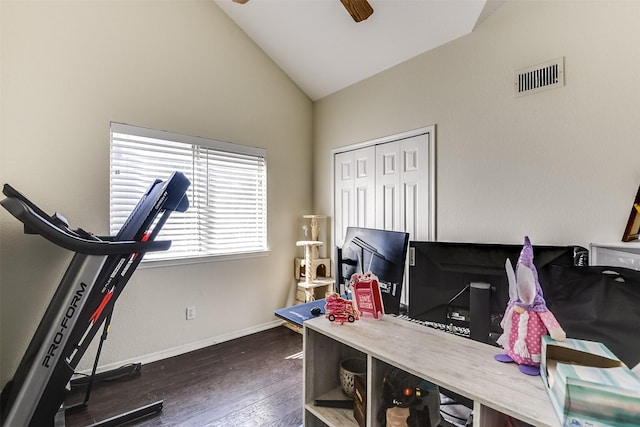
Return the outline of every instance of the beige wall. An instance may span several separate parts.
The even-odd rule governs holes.
[[[263,257],[171,267],[138,269],[116,305],[114,320],[101,364],[120,362],[210,342],[273,325],[273,310],[284,306],[293,287],[292,273],[301,216],[311,211],[312,102],[209,0],[151,1],[2,1],[1,50],[0,180],[16,187],[48,212],[61,211],[74,226],[107,235],[109,219],[109,121],[115,121],[266,148],[268,159],[269,223],[269,254]],[[2,383],[10,378],[69,261],[70,254],[37,236],[24,236],[19,222],[0,208],[1,252],[1,355]],[[197,319],[185,321],[185,307],[196,305]]]
[[[508,1],[470,34],[325,98],[314,105],[314,207],[317,212],[331,214],[331,149],[429,125],[437,125],[437,234],[438,240],[519,243],[527,233],[535,244],[582,244],[620,241],[640,179],[638,124],[640,120],[640,55],[636,54],[640,37],[640,1]],[[513,70],[565,56],[566,87],[519,98],[513,96]]]
[[[517,242],[527,233],[535,243],[563,244],[618,241],[640,180],[637,156],[640,82],[640,56],[634,50],[640,37],[640,3],[631,1],[508,1],[471,34],[328,97],[313,105],[210,1],[0,1],[0,6],[0,183],[9,182],[50,212],[60,210],[74,224],[101,234],[108,233],[108,125],[111,120],[268,148],[270,255],[253,259],[138,270],[117,304],[113,327],[103,359],[104,364],[138,359],[235,335],[271,323],[273,310],[286,303],[301,214],[310,213],[312,181],[314,213],[331,214],[331,149],[430,125],[437,125],[438,236],[439,240]],[[0,364],[3,384],[11,375],[69,260],[70,255],[37,237],[23,235],[19,223],[0,208]],[[566,87],[522,98],[513,97],[513,70],[560,56],[566,57]],[[186,322],[183,315],[186,305],[196,305],[197,320]]]

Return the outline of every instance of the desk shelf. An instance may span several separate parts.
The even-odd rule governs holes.
[[[306,404],[305,407],[306,411],[315,416],[317,420],[323,422],[320,424],[309,424],[312,425],[329,425],[351,427],[359,427],[353,416],[353,411],[349,409],[334,408],[315,406],[312,401]],[[340,387],[337,387],[316,398],[318,399],[345,399],[347,398]]]
[[[535,426],[546,427],[559,427],[560,423],[555,413],[540,377],[531,377],[520,373],[516,364],[503,364],[494,360],[493,356],[500,352],[498,348],[389,316],[378,320],[363,318],[352,324],[335,324],[323,318],[311,319],[304,323],[304,426],[358,427],[351,410],[316,407],[313,403],[316,399],[341,393],[338,373],[340,361],[348,357],[359,356],[367,359],[367,427],[379,427],[376,417],[376,412],[380,405],[382,379],[389,367],[396,367],[468,398],[474,402],[474,427],[491,427],[497,425],[507,415]]]

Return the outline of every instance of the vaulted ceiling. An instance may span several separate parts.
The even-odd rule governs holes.
[[[312,99],[319,99],[471,32],[483,20],[500,6],[505,0],[367,0],[374,12],[366,19],[356,23],[340,0],[252,0],[242,3],[230,0],[212,0]],[[354,0],[342,0],[347,3]]]

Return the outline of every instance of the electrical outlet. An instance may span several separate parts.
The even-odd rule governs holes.
[[[190,306],[186,308],[186,320],[191,320],[195,319],[196,315],[195,306]]]

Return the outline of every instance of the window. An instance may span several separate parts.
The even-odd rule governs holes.
[[[157,240],[172,240],[172,247],[167,251],[146,253],[145,260],[193,258],[255,252],[267,250],[267,217],[266,150],[116,123],[111,123],[110,178],[110,233],[115,236],[140,198],[155,179],[167,179],[173,171],[182,171],[192,182],[187,194],[191,207],[184,213],[174,212],[158,234]]]

